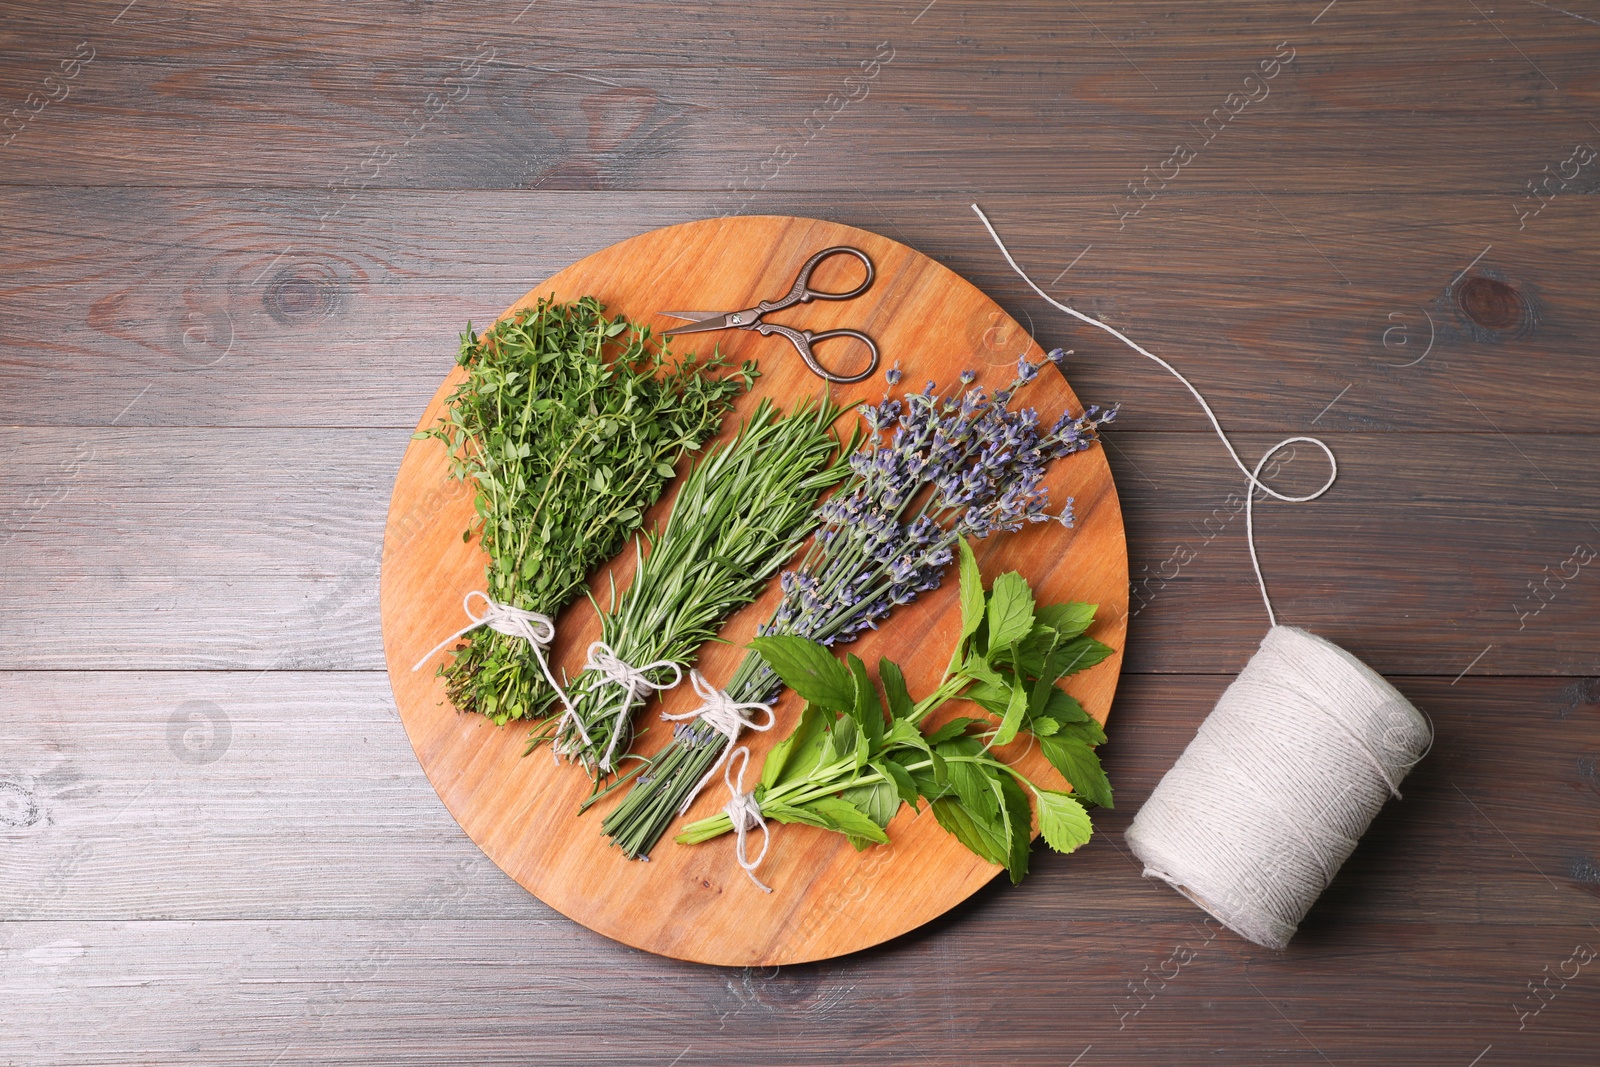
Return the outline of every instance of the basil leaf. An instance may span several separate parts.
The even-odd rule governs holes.
[[[826,710],[850,712],[854,701],[854,686],[849,671],[823,646],[811,640],[791,635],[769,635],[753,639],[748,646],[758,652],[784,683],[808,702]]]

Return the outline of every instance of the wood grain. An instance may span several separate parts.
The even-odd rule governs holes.
[[[85,701],[83,672],[7,671],[0,678],[14,711],[0,721],[0,745],[8,755],[0,785],[0,876],[17,889],[0,901],[0,921],[565,921],[493,866],[448,814],[423,776],[380,671],[97,672],[90,679],[98,696]],[[1436,722],[1435,755],[1406,779],[1405,799],[1383,813],[1328,894],[1321,898],[1304,932],[1314,970],[1335,967],[1352,947],[1343,939],[1348,923],[1372,922],[1373,937],[1398,929],[1421,951],[1452,952],[1446,930],[1471,923],[1529,929],[1569,924],[1574,907],[1600,892],[1600,685],[1557,678],[1393,677],[1395,684]],[[1098,923],[1178,925],[1196,917],[1182,899],[1161,887],[1141,882],[1120,835],[1167,767],[1171,766],[1230,677],[1125,673],[1118,686],[1118,716],[1102,754],[1116,790],[1117,809],[1096,814],[1099,834],[1071,857],[1038,850],[1036,878],[1012,889],[1002,878],[959,914],[959,930],[985,937],[997,906],[1030,922],[1076,924],[1061,935],[1083,951],[1095,951]],[[615,945],[610,958],[632,961],[645,975],[669,974],[675,965]],[[897,944],[937,943],[945,934],[937,927]],[[921,975],[921,995],[936,996],[940,975]],[[226,718],[220,729],[190,715],[204,710]],[[1516,834],[1514,849],[1493,826]]]
[[[1595,388],[1600,226],[1593,166],[1523,225],[1528,189],[1596,130],[1600,10],[1592,0],[1154,4],[1144,0],[669,5],[647,0],[560,4],[61,3],[10,3],[0,24],[0,122],[35,103],[81,43],[97,55],[0,153],[0,921],[0,1064],[421,1063],[1127,1065],[1593,1066],[1599,983],[1592,965],[1529,1019],[1530,990],[1583,942],[1600,949],[1598,581],[1554,578],[1579,541],[1600,547]],[[387,503],[406,434],[438,385],[467,319],[482,324],[563,265],[645,230],[725,213],[816,216],[895,237],[973,281],[1044,344],[1077,348],[1070,380],[1084,400],[1126,405],[1107,452],[1125,512],[1135,608],[1106,758],[1119,803],[1076,855],[1038,854],[1036,876],[1017,889],[995,883],[923,930],[848,958],[772,969],[710,969],[636,952],[566,921],[486,861],[419,775],[386,686],[376,590]],[[1207,935],[1199,911],[1137,875],[1119,833],[1261,635],[1261,613],[1230,498],[1240,484],[1180,387],[1133,356],[1052,316],[1004,267],[965,207],[980,200],[1041,285],[1123,328],[1192,373],[1250,456],[1292,432],[1328,437],[1345,479],[1316,506],[1262,508],[1264,566],[1293,621],[1336,637],[1390,676],[1438,724],[1439,745],[1387,807],[1283,956]],[[1297,58],[1136,217],[1119,224],[1139,184],[1285,40]],[[1476,321],[1460,299],[1479,278],[1506,283],[1532,319],[1507,330]],[[229,716],[230,748],[209,764],[177,756],[217,736],[178,710],[199,700]],[[881,41],[896,50],[861,96],[829,115]],[[465,95],[444,81],[485,44],[498,50]],[[1180,947],[1200,952],[1169,980]]]
[[[732,838],[692,848],[665,843],[646,862],[628,862],[598,834],[599,821],[620,795],[573,819],[591,784],[577,768],[523,755],[526,727],[500,728],[450,707],[441,678],[411,668],[442,634],[456,629],[462,596],[482,585],[486,555],[460,537],[473,515],[473,500],[457,493],[432,519],[386,544],[381,587],[386,656],[397,705],[423,768],[458,823],[500,867],[542,900],[592,929],[637,948],[681,959],[726,965],[769,966],[831,958],[881,943],[942,915],[993,877],[997,869],[969,852],[926,813],[904,809],[889,826],[890,845],[861,855],[839,835],[797,826],[777,830],[761,876],[778,891],[762,894],[732,861]],[[785,293],[800,265],[819,249],[846,244],[866,251],[877,268],[873,286],[858,299],[813,307],[787,321],[819,331],[847,326],[867,332],[913,384],[928,379],[949,390],[968,368],[992,391],[1012,381],[1017,353],[985,359],[981,337],[1002,314],[979,290],[914,250],[867,231],[791,216],[698,221],[647,233],[586,257],[532,289],[507,315],[551,295],[565,301],[592,294],[612,313],[647,322],[663,307],[741,308]],[[1126,639],[1127,560],[1120,511],[1104,454],[1093,449],[1052,465],[1045,480],[1054,501],[1075,500],[1075,528],[1042,523],[977,545],[989,576],[1020,569],[1042,602],[1085,600],[1102,608],[1090,632],[1118,652],[1074,678],[1068,688],[1098,720],[1107,717]],[[850,647],[870,664],[887,655],[901,665],[914,694],[935,688],[961,627],[955,583],[950,580]],[[738,332],[678,339],[678,352],[720,346],[730,360],[759,359],[762,375],[734,410],[746,416],[764,397],[784,407],[824,389],[784,341]],[[390,516],[404,516],[448,490],[449,460],[441,442],[412,441],[396,480]],[[714,684],[730,676],[756,626],[775,609],[779,592],[774,582],[757,602],[735,616],[697,662]],[[585,600],[559,615],[550,663],[564,677],[576,677],[601,626],[593,602]],[[1082,407],[1059,374],[1047,373],[1030,385],[1025,398],[1045,422]],[[749,740],[753,766],[796,722],[798,700],[791,692],[777,703],[778,728]],[[595,598],[627,586],[635,551],[630,546],[590,581]],[[1020,743],[1005,751],[1031,779],[1060,782],[1040,752]],[[855,385],[826,387],[840,404],[875,400],[885,386],[877,376]],[[464,372],[447,376],[417,426],[435,426]],[[839,260],[820,267],[813,285],[835,291],[850,288],[861,275],[823,277]],[[659,700],[664,712],[691,711],[696,697],[683,686]],[[719,799],[711,788],[691,808],[690,819],[717,812]],[[649,753],[666,742],[668,731],[659,729],[635,751]],[[848,353],[834,353],[834,367],[853,373]],[[647,525],[663,521],[665,501],[646,516]],[[1030,359],[1044,359],[1036,344],[1025,345]]]
[[[383,668],[376,589],[390,492],[406,443],[406,430],[131,428],[33,428],[14,444],[0,476],[5,563],[27,558],[29,566],[0,566],[0,593],[8,604],[6,654],[11,666],[41,669],[370,670]],[[1576,544],[1600,545],[1593,514],[1600,446],[1591,435],[1546,434],[1517,444],[1491,431],[1477,434],[1327,434],[1341,461],[1341,480],[1327,496],[1306,507],[1260,504],[1262,562],[1286,618],[1347,645],[1383,673],[1455,676],[1491,644],[1474,673],[1600,675],[1600,582],[1558,577]],[[1261,639],[1264,617],[1245,551],[1240,477],[1210,434],[1127,432],[1114,423],[1104,437],[1129,532],[1133,638],[1125,671],[1214,674],[1239,670]],[[1326,474],[1317,455],[1286,452],[1280,475],[1291,488],[1314,489]],[[444,490],[392,524],[395,537],[432,517],[448,498]],[[1243,433],[1234,438],[1245,456],[1258,455],[1279,438]],[[87,442],[86,460],[72,474],[62,467]]]
[[[1234,191],[1259,174],[1276,189],[1513,191],[1550,155],[1589,134],[1577,116],[1600,97],[1591,41],[1575,18],[1530,3],[1488,14],[1445,0],[1396,7],[1350,0],[1319,21],[1265,0],[1230,3],[1226,22],[1199,6],[1149,13],[1107,0],[1068,6],[1033,0],[994,20],[942,3],[921,15],[910,5],[754,10],[726,2],[704,9],[617,0],[519,17],[526,0],[484,5],[465,18],[415,5],[391,19],[365,10],[327,28],[315,3],[188,4],[177,27],[137,7],[112,26],[105,8],[80,1],[9,22],[0,94],[19,103],[83,40],[100,49],[65,100],[51,105],[10,144],[6,183],[274,187],[288,174],[325,191],[324,210],[335,211],[350,190],[365,187],[702,189],[765,181],[776,148],[794,153],[768,187],[846,192],[855,187],[1057,192],[1090,184],[1119,197],[1232,94],[1285,41],[1296,55],[1263,102],[1242,112],[1181,180],[1192,189]],[[893,58],[865,83],[847,82],[883,43]],[[462,78],[461,62],[488,50],[476,77]],[[1387,47],[1373,53],[1376,25]],[[181,136],[186,152],[163,150]],[[1372,147],[1352,154],[1351,137]]]
[[[371,192],[325,228],[304,192],[263,190],[231,196],[224,210],[205,193],[164,190],[0,190],[0,213],[45,220],[0,249],[8,285],[0,290],[0,418],[38,424],[278,426],[291,406],[295,425],[407,427],[450,367],[460,331],[493,318],[535,279],[630,235],[707,215],[705,198],[691,194]],[[1242,193],[1165,193],[1139,222],[1120,232],[1102,194],[980,197],[1020,261],[1056,295],[1120,327],[1191,374],[1231,429],[1268,432],[1485,430],[1487,419],[1520,435],[1600,431],[1600,412],[1573,383],[1588,374],[1600,320],[1589,277],[1600,265],[1600,217],[1581,196],[1559,197],[1519,231],[1515,195],[1283,194],[1246,190]],[[1076,349],[1071,377],[1087,401],[1125,401],[1122,432],[1206,428],[1190,396],[1154,365],[1047,307],[1010,272],[961,197],[869,195],[853,190],[841,196],[786,193],[762,201],[773,213],[822,216],[937,251],[940,262],[975,281],[1044,344]],[[1504,281],[1527,321],[1488,330],[1483,309],[1462,298],[1468,276]],[[1260,382],[1294,383],[1274,404],[1259,404]],[[984,334],[987,345],[1007,345],[999,331]]]

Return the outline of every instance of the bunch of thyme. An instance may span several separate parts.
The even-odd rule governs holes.
[[[830,428],[843,410],[825,398],[781,415],[764,399],[733,441],[703,458],[685,478],[661,532],[644,536],[633,581],[602,618],[602,641],[615,658],[639,670],[652,663],[686,665],[733,611],[751,602],[815,527],[818,496],[848,475],[846,463],[858,440],[839,441]],[[598,781],[614,770],[616,756],[629,746],[634,696],[599,670],[581,672],[569,688],[576,716],[550,720],[530,734],[529,751],[550,739],[558,753],[583,764]]]
[[[759,634],[804,636],[826,646],[848,641],[941,582],[959,541],[1050,519],[1071,526],[1071,499],[1053,516],[1047,513],[1048,489],[1041,483],[1049,462],[1089,448],[1116,412],[1091,406],[1078,416],[1065,413],[1046,429],[1033,408],[1009,409],[1017,390],[1034,380],[1043,365],[1023,359],[1010,386],[991,395],[972,385],[976,374],[962,373],[959,392],[937,395],[936,385],[863,409],[871,433],[866,446],[850,458],[852,477],[822,508],[823,526],[797,569],[782,574],[783,602]],[[676,728],[674,740],[657,755],[621,804],[604,819],[601,829],[630,859],[649,854],[728,743],[725,737],[698,723]],[[782,687],[779,677],[757,652],[747,654],[725,689],[734,701],[770,701]],[[898,368],[885,375],[892,387],[901,380]],[[1056,362],[1065,356],[1058,349],[1047,357]]]
[[[735,396],[754,380],[753,363],[730,376],[711,376],[723,360],[669,362],[647,328],[605,317],[603,305],[588,296],[570,304],[546,299],[497,323],[481,335],[470,330],[463,336],[458,361],[468,371],[439,424],[416,436],[438,438],[450,451],[452,474],[476,488],[476,516],[462,540],[477,532],[489,560],[486,570],[487,593],[493,600],[553,617],[582,591],[590,570],[619,551],[674,472],[676,461],[714,435]],[[449,698],[459,710],[484,714],[497,723],[545,716],[555,697],[526,641],[482,628],[470,633],[442,669]]]

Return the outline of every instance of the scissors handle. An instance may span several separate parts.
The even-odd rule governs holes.
[[[834,246],[820,251],[809,258],[801,268],[789,293],[778,301],[763,301],[758,305],[762,314],[813,300],[846,300],[859,296],[871,286],[875,277],[874,263],[865,252],[852,246]],[[840,254],[853,256],[861,262],[865,269],[865,278],[858,286],[846,292],[838,293],[818,291],[809,288],[809,281],[814,271],[824,260]]]
[[[812,371],[824,380],[838,384],[849,384],[865,380],[875,372],[880,362],[879,351],[874,341],[866,334],[851,329],[842,329],[813,333],[759,320],[753,327],[763,336],[778,334],[790,340],[803,360]],[[829,340],[848,336],[864,345],[870,353],[870,361],[865,369],[853,375],[840,375],[826,369],[815,356],[813,346]]]

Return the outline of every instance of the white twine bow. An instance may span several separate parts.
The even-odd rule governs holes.
[[[726,761],[724,768],[724,779],[730,792],[730,798],[723,810],[729,817],[736,833],[736,859],[754,884],[764,892],[771,893],[772,889],[760,881],[754,873],[763,860],[770,844],[770,830],[752,793],[742,792],[743,777],[749,761],[749,747],[739,746]],[[758,826],[763,834],[763,842],[760,854],[753,861],[747,858],[747,834]],[[736,785],[732,776],[734,759],[741,759]]]
[[[463,598],[463,610],[471,622],[435,646],[413,666],[412,671],[420,669],[436,654],[469,632],[483,625],[508,636],[521,638],[527,641],[545,677],[565,706],[564,720],[572,722],[588,744],[589,739],[572,703],[551,672],[545,654],[555,635],[554,623],[549,616],[495,601],[483,591],[473,590]],[[472,610],[474,597],[483,599],[485,606],[481,615]]]
[[[727,739],[727,743],[718,759],[697,784],[680,807],[679,815],[686,812],[698,795],[711,781],[729,758],[732,746],[736,743],[742,730],[746,728],[760,732],[770,730],[775,723],[775,713],[770,704],[759,702],[735,702],[726,692],[715,687],[696,670],[690,670],[690,682],[702,702],[700,706],[685,713],[671,714],[663,712],[661,716],[664,721],[678,721],[698,718]],[[759,724],[746,714],[765,711],[767,717],[764,724]]]
[[[605,680],[623,689],[609,743],[599,765],[601,771],[612,771],[612,759],[629,714],[635,703],[642,701],[650,690],[662,691],[674,687],[682,682],[682,669],[677,663],[670,661],[658,661],[635,668],[618,657],[604,641],[596,641],[589,646],[585,670],[603,675]],[[674,673],[672,682],[657,683],[648,676],[656,670],[670,670]],[[586,746],[590,740],[579,725]]]

